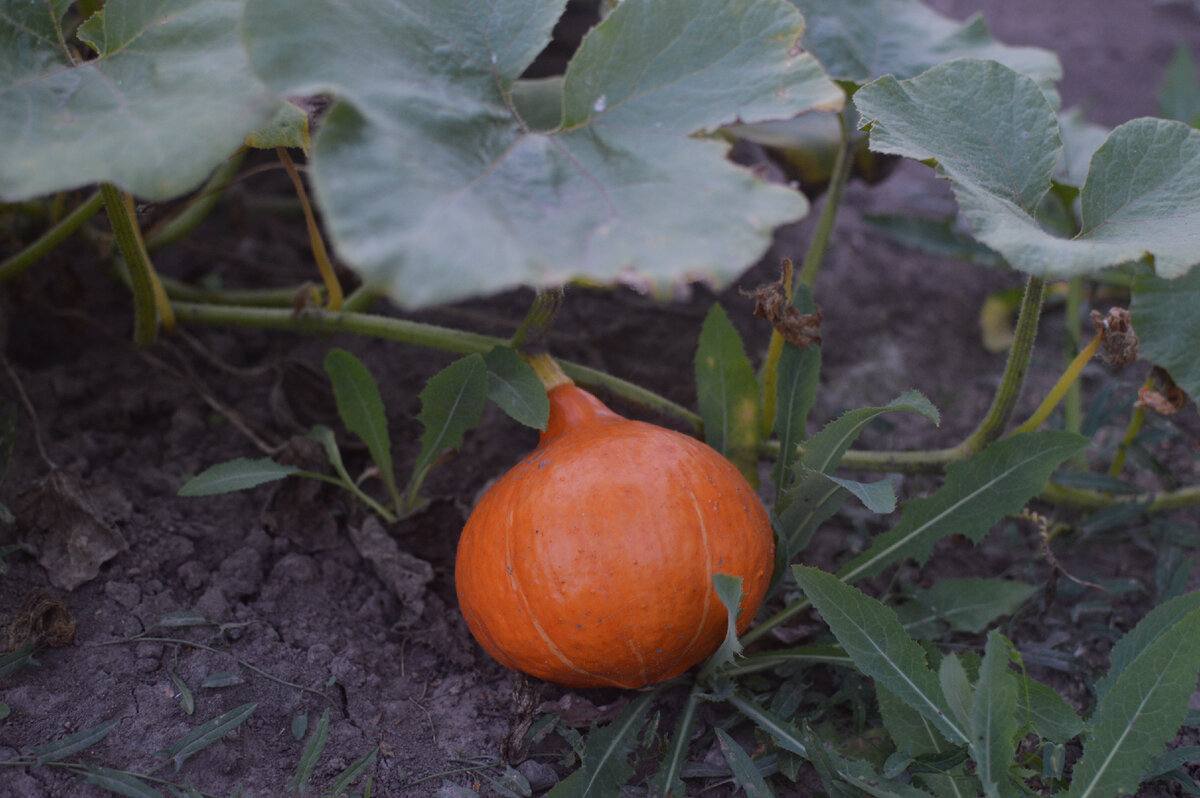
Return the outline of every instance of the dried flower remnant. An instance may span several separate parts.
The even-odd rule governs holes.
[[[784,258],[782,266],[782,276],[778,281],[760,286],[753,290],[742,294],[755,299],[755,315],[770,322],[776,331],[789,343],[801,349],[821,344],[820,327],[823,316],[822,310],[817,306],[814,313],[804,313],[791,304],[788,288],[791,282],[792,264],[790,260]]]
[[[1161,415],[1173,415],[1183,409],[1187,401],[1187,394],[1175,384],[1167,371],[1156,365],[1152,370],[1148,384],[1139,389],[1138,398],[1135,407],[1151,411]]]
[[[1113,307],[1105,316],[1095,309],[1091,313],[1091,319],[1097,333],[1102,339],[1099,355],[1108,365],[1115,367],[1127,365],[1137,360],[1139,349],[1138,340],[1132,324],[1130,312],[1125,308]]]

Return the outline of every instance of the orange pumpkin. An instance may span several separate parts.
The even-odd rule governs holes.
[[[566,686],[635,688],[675,677],[713,653],[724,639],[727,613],[713,586],[714,573],[742,577],[743,595],[737,627],[744,632],[762,603],[773,569],[773,538],[768,517],[755,492],[733,465],[708,446],[686,435],[619,416],[586,391],[569,384],[552,389],[550,420],[537,448],[486,491],[466,524],[457,553],[456,584],[460,605],[472,633],[487,652],[505,666]]]

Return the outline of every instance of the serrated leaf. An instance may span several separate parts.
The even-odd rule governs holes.
[[[307,792],[311,777],[327,743],[330,721],[330,710],[326,707],[317,725],[305,746],[298,762],[296,770],[288,786],[288,791],[297,791],[302,798]]]
[[[864,408],[848,411],[829,423],[806,443],[804,452],[800,462],[805,467],[824,473],[832,473],[845,453],[853,444],[865,428],[881,414],[891,411],[911,412],[922,416],[936,424],[940,423],[939,412],[919,391],[909,390],[884,406]]]
[[[1009,580],[972,577],[940,580],[930,588],[914,592],[912,599],[927,610],[927,614],[912,621],[909,625],[937,618],[946,621],[956,631],[979,633],[998,618],[1012,613],[1036,591],[1035,587],[1025,583]]]
[[[997,63],[965,59],[938,66],[911,80],[899,81],[887,76],[863,87],[855,96],[861,127],[871,129],[870,149],[937,163],[939,173],[950,180],[963,213],[980,241],[1000,253],[1011,266],[1043,279],[1070,278],[1152,256],[1158,276],[1179,277],[1200,260],[1192,231],[1200,224],[1200,132],[1178,122],[1138,118],[1115,129],[1094,153],[1080,197],[1082,229],[1074,239],[1058,238],[1043,230],[1036,216],[1063,150],[1054,110],[1031,79]]]
[[[253,714],[257,707],[257,703],[247,703],[231,710],[197,727],[169,748],[159,753],[174,761],[176,773],[189,757],[203,750],[226,736]]]
[[[177,495],[188,497],[213,495],[245,490],[263,484],[280,480],[301,470],[293,466],[282,465],[268,458],[252,460],[245,458],[240,458],[212,466],[191,479],[180,488]]]
[[[484,356],[487,367],[488,397],[512,418],[522,424],[544,431],[549,419],[550,405],[545,387],[531,367],[510,347],[496,346]]]
[[[1177,48],[1168,67],[1158,98],[1159,115],[1164,118],[1179,121],[1194,126],[1200,125],[1200,76],[1197,72],[1197,66],[1187,46],[1180,44]]]
[[[418,417],[423,429],[421,437],[421,450],[415,461],[406,494],[406,502],[410,509],[417,504],[419,487],[425,475],[445,449],[459,447],[466,432],[480,424],[488,391],[487,367],[482,355],[473,354],[454,362],[430,379],[420,394],[422,409]]]
[[[983,660],[974,693],[970,727],[971,733],[970,751],[976,764],[976,772],[987,796],[1014,796],[1019,793],[1009,774],[1016,751],[1017,720],[1013,710],[1017,700],[1017,679],[1010,669],[1009,642],[998,632],[994,630],[988,636]]]
[[[721,751],[733,774],[735,783],[739,785],[749,798],[773,798],[774,794],[748,754],[722,729],[718,727],[715,731]]]
[[[960,744],[970,742],[967,730],[951,715],[937,677],[927,666],[922,648],[905,633],[894,611],[830,574],[804,566],[793,566],[793,572],[801,588],[816,607],[860,672],[874,679],[901,700],[931,721],[950,742]]]
[[[396,490],[394,464],[392,458],[389,432],[384,404],[375,380],[364,364],[350,352],[336,348],[329,351],[324,362],[324,367],[330,378],[339,414],[347,428],[365,443],[389,490],[394,494]]]
[[[777,364],[774,431],[780,445],[780,453],[772,470],[772,479],[776,487],[776,506],[779,511],[785,508],[781,501],[793,481],[793,466],[799,455],[798,446],[807,436],[807,418],[815,404],[821,361],[821,348],[815,345],[800,349],[785,342]],[[808,288],[802,284],[797,289],[792,304],[803,312],[813,312],[814,306]]]
[[[850,495],[849,491],[831,479],[826,473],[797,466],[795,483],[785,495],[786,508],[780,517],[778,526],[788,562],[806,548],[819,525],[836,513]]]
[[[881,685],[875,684],[881,716],[884,726],[897,748],[911,756],[920,756],[924,754],[941,753],[950,749],[950,744],[926,717],[917,712]]]
[[[525,285],[544,286],[579,278],[607,284],[631,270],[660,288],[703,273],[722,283],[734,278],[768,246],[772,228],[805,215],[807,203],[794,192],[767,185],[724,160],[727,144],[689,136],[730,122],[788,118],[815,107],[837,109],[845,98],[810,55],[794,47],[803,24],[798,12],[777,0],[635,0],[621,3],[587,35],[568,67],[562,87],[562,120],[552,132],[524,126],[509,92],[548,40],[565,0],[511,0],[499,8],[484,0],[414,0],[398,15],[369,0],[311,2],[300,16],[283,0],[249,0],[244,20],[251,60],[262,78],[282,95],[327,92],[337,97],[313,143],[310,175],[335,247],[346,262],[406,306],[427,305]],[[461,253],[487,252],[487,269]],[[534,126],[547,122],[542,110]]]
[[[1097,701],[1104,698],[1117,680],[1142,653],[1156,640],[1200,608],[1200,591],[1195,591],[1159,605],[1148,613],[1126,634],[1114,645],[1110,653],[1110,666],[1106,674],[1098,680],[1093,688]]]
[[[1017,719],[1022,724],[1029,724],[1037,735],[1044,739],[1064,744],[1083,732],[1083,722],[1071,706],[1052,688],[1028,677],[1021,677],[1018,683]]]
[[[582,798],[601,798],[617,794],[633,774],[634,770],[629,758],[649,707],[656,693],[652,691],[643,694],[628,705],[614,721],[602,727],[595,727],[588,735],[583,753],[578,795]]]
[[[0,1],[0,73],[7,75],[0,93],[0,139],[5,142],[5,156],[0,164],[0,197],[13,201],[100,182],[114,183],[141,197],[164,201],[198,186],[214,167],[240,147],[247,134],[270,118],[278,103],[250,70],[240,34],[241,0],[161,0],[155,3],[111,0],[80,29],[80,37],[98,50],[95,58],[79,62],[68,50],[77,43],[62,39],[62,17],[70,3]]]
[[[904,502],[902,520],[892,529],[876,538],[868,550],[854,559],[838,573],[847,582],[874,575],[891,563],[907,557],[924,563],[934,543],[950,534],[961,534],[977,542],[1002,516],[1017,512],[1044,487],[1052,471],[1060,464],[1087,446],[1088,440],[1075,434],[1054,430],[1045,430],[1013,436],[993,444],[981,452],[947,467],[945,484],[930,497]]]
[[[48,763],[61,761],[103,740],[121,719],[117,718],[97,725],[68,736],[60,740],[33,749],[29,754],[35,761],[35,767]]]
[[[348,787],[370,769],[377,759],[380,749],[376,747],[352,763],[340,773],[333,783],[323,795],[327,798],[339,798]]]
[[[791,0],[803,13],[808,25],[804,42],[835,79],[862,83],[887,74],[902,78],[911,78],[938,64],[954,59],[968,57],[998,61],[1020,72],[1032,75],[1048,90],[1063,75],[1057,56],[1051,51],[1039,48],[1006,46],[994,40],[981,16],[976,15],[964,23],[943,16],[919,0]]]
[[[728,696],[728,700],[734,707],[763,731],[770,735],[780,748],[806,758],[808,757],[808,751],[801,739],[802,733],[791,724],[765,709],[751,699],[735,692]]]
[[[725,637],[720,647],[710,658],[710,662],[721,664],[730,664],[743,651],[738,637],[737,624],[740,613],[740,606],[743,598],[741,577],[718,573],[713,575],[713,584],[716,592],[726,610],[727,628]]]
[[[705,441],[714,449],[732,461],[752,485],[757,485],[757,451],[759,439],[759,389],[753,368],[744,350],[742,339],[719,304],[713,304],[703,324],[694,361],[698,406],[703,420]]]
[[[875,513],[882,514],[891,513],[895,508],[897,500],[891,480],[885,479],[870,483],[828,476],[830,481],[840,486],[860,500],[866,508]]]
[[[89,775],[83,779],[79,783],[87,785],[93,785],[126,798],[163,798],[162,793],[150,786],[133,774],[97,766],[85,765]]]
[[[1200,359],[1195,357],[1196,347],[1200,345],[1200,268],[1193,268],[1188,274],[1174,279],[1165,279],[1151,275],[1141,275],[1134,281],[1131,304],[1134,325],[1139,337],[1142,357],[1166,369],[1176,383],[1195,401],[1200,397]]]
[[[1138,655],[1113,683],[1089,720],[1090,734],[1085,738],[1082,757],[1074,767],[1071,789],[1065,794],[1074,798],[1093,798],[1134,792],[1147,765],[1177,733],[1186,713],[1188,701],[1195,689],[1197,673],[1200,668],[1200,610],[1193,610],[1163,632]]]

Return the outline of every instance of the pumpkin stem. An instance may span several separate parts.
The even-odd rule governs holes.
[[[521,355],[531,355],[546,350],[546,340],[562,305],[564,292],[561,286],[538,291],[531,307],[510,342],[510,346]]]
[[[544,386],[547,392],[564,385],[574,385],[573,380],[567,376],[558,363],[547,351],[536,354],[530,354],[520,353],[525,362],[532,368]]]

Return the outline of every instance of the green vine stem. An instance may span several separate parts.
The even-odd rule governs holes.
[[[130,198],[111,184],[102,184],[100,190],[117,243],[128,269],[134,304],[134,341],[140,346],[150,346],[157,338],[158,306],[153,270],[145,251],[136,219],[132,211]]]
[[[73,211],[55,224],[41,236],[19,252],[0,263],[0,283],[7,281],[21,274],[70,236],[105,205],[105,198],[101,192],[96,192]]]
[[[1112,462],[1108,471],[1108,475],[1115,478],[1119,477],[1123,468],[1128,449],[1132,446],[1144,423],[1146,411],[1144,407],[1135,406],[1127,429],[1119,443]],[[1142,388],[1152,388],[1154,383],[1153,378],[1148,378]]]
[[[145,244],[148,251],[153,251],[161,247],[175,242],[189,234],[205,219],[220,200],[227,185],[234,180],[247,150],[243,148],[228,159],[217,168],[204,185],[189,201],[179,213],[148,231],[145,237]]]
[[[1085,511],[1097,511],[1123,503],[1144,505],[1144,513],[1149,514],[1200,506],[1200,485],[1193,485],[1177,489],[1130,495],[1115,496],[1111,494],[1099,491],[1049,484],[1039,495],[1039,499],[1058,506]]]
[[[1079,376],[1083,369],[1096,353],[1103,339],[1103,335],[1097,334],[1093,339],[1073,360],[1031,416],[1012,432],[1016,434],[1033,431],[1046,421],[1072,385],[1076,384]]]
[[[297,313],[293,309],[255,308],[176,302],[174,308],[178,322],[185,324],[273,329],[320,335],[347,333],[393,340],[457,354],[486,353],[496,346],[508,346],[509,340],[424,323],[364,313],[307,309]],[[591,387],[600,387],[628,401],[675,419],[694,432],[700,430],[701,422],[698,414],[647,389],[601,371],[568,361],[558,361],[563,370],[572,380]]]
[[[545,351],[546,339],[563,304],[564,292],[562,286],[538,291],[530,310],[511,339],[510,346],[520,354],[535,354]]]
[[[960,445],[968,453],[980,451],[1002,435],[1010,420],[1017,401],[1021,393],[1032,356],[1042,309],[1045,290],[1044,281],[1031,275],[1027,281],[1014,333],[1014,339],[1001,381],[988,412],[977,428]]]
[[[811,289],[814,285],[825,254],[844,190],[850,175],[853,159],[850,155],[851,146],[849,130],[844,113],[838,113],[838,118],[841,137],[823,207],[803,263],[796,279]]]
[[[1077,355],[1082,344],[1082,334],[1079,323],[1083,300],[1083,280],[1080,276],[1069,280],[1065,308],[1066,332],[1064,344],[1066,358],[1072,359]],[[1080,384],[1076,381],[1070,388],[1064,400],[1063,410],[1064,414],[1064,428],[1068,431],[1078,433],[1081,429],[1083,413],[1082,393]],[[1082,455],[1076,461],[1082,464],[1085,460]]]

